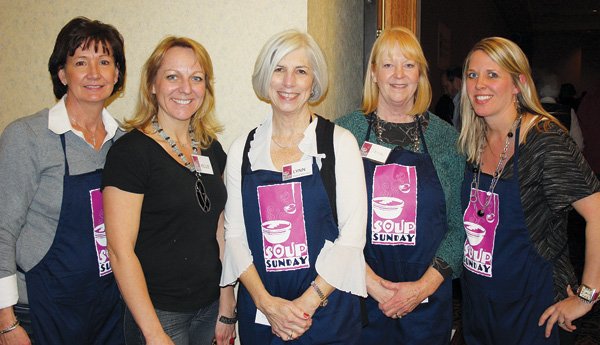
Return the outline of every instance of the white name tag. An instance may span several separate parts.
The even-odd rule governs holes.
[[[282,177],[283,181],[310,175],[312,175],[312,159],[306,159],[297,162],[282,166]]]
[[[194,166],[196,170],[197,171],[203,174],[208,174],[212,175],[214,174],[211,163],[209,157],[195,154],[192,154],[192,158]]]
[[[391,151],[391,149],[371,142],[365,141],[361,148],[361,153],[362,157],[374,161],[378,163],[384,164],[386,162],[389,155]]]

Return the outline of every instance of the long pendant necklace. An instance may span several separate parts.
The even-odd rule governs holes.
[[[201,209],[206,213],[210,211],[211,203],[202,180],[201,175],[195,168],[186,158],[179,148],[176,142],[166,134],[159,124],[156,115],[152,121],[152,126],[156,131],[170,146],[172,150],[184,164],[186,168],[196,175],[195,187],[196,199]],[[198,150],[197,147],[198,143],[193,137],[194,132],[191,124],[188,129],[188,132],[192,145],[193,154],[197,154]]]
[[[479,192],[478,194],[481,171],[481,158],[484,148],[485,138],[480,139],[477,160],[477,165],[476,165],[471,186],[471,190],[470,201],[475,203],[477,210],[477,214],[479,217],[483,217],[493,197],[493,192],[504,170],[508,149],[515,130],[518,126],[522,118],[522,114],[521,113],[513,123],[506,137],[503,149],[499,157],[499,160],[494,172],[490,186],[485,194],[486,194],[484,201],[479,200]]]

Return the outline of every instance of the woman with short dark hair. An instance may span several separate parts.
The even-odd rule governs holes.
[[[66,24],[59,33],[48,65],[58,103],[53,107],[16,121],[8,126],[0,138],[0,188],[3,192],[0,202],[0,306],[0,343],[26,343],[29,337],[35,344],[124,344],[121,323],[122,306],[108,257],[104,230],[102,197],[99,190],[105,157],[114,140],[122,134],[117,123],[104,107],[108,99],[122,87],[126,70],[122,36],[113,26],[79,16]]]

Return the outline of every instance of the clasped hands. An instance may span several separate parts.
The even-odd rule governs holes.
[[[371,296],[379,303],[378,308],[388,317],[395,318],[401,318],[414,310],[428,295],[425,291],[425,286],[421,281],[411,282],[391,282],[384,279],[379,279],[377,284],[370,291]]]
[[[272,328],[272,333],[286,341],[294,340],[303,335],[312,325],[312,316],[318,307],[318,303],[316,304],[305,294],[292,301],[277,297],[271,296],[265,301],[260,304],[260,309],[267,318]]]

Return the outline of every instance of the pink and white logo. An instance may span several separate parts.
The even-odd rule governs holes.
[[[102,194],[100,189],[89,190],[92,215],[92,220],[96,251],[97,255],[97,260],[99,272],[99,276],[104,276],[113,272],[110,263],[108,255],[107,244],[103,214]]]
[[[302,187],[300,181],[281,184],[257,187],[263,246],[263,253],[267,272],[287,271],[301,269],[310,267],[302,195]]]
[[[415,167],[396,164],[388,164],[376,166],[373,178],[373,193],[371,202],[372,210],[372,225],[371,243],[375,245],[405,245],[412,246],[416,245],[417,230],[416,226],[417,208],[417,175]]]
[[[498,194],[471,188],[470,201],[468,206],[464,213],[463,220],[465,230],[467,237],[464,246],[463,266],[473,273],[487,277],[492,277],[493,255],[496,230],[499,223],[499,198]]]

